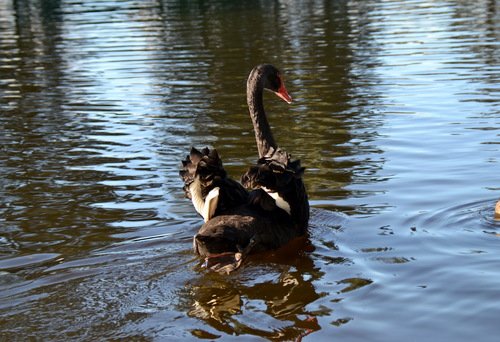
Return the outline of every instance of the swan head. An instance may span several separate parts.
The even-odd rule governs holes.
[[[264,89],[266,89],[272,92],[277,96],[286,102],[290,104],[292,101],[292,97],[289,95],[284,83],[284,79],[280,72],[277,68],[270,64],[262,64],[255,67],[252,71],[250,75],[249,80],[256,78],[257,79],[262,79]]]

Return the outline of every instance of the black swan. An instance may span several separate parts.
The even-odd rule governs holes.
[[[201,152],[193,148],[183,164],[180,174],[185,184],[184,188],[187,197],[192,199],[195,208],[205,221],[193,240],[194,251],[205,258],[207,266],[220,272],[229,272],[240,266],[242,259],[245,255],[279,248],[295,237],[306,235],[309,216],[309,207],[307,195],[302,179],[304,168],[300,166],[300,160],[291,161],[290,155],[277,146],[272,135],[263,104],[263,90],[268,89],[287,102],[292,102],[279,71],[272,65],[264,64],[256,67],[251,71],[247,83],[247,101],[254,128],[259,156],[258,164],[252,167],[242,176],[241,183],[252,191],[248,192],[237,182],[227,177],[217,151],[205,148]]]

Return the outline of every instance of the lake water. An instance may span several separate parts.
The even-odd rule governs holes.
[[[495,341],[500,331],[500,222],[494,219],[493,208],[500,195],[500,6],[496,0],[460,1],[145,1],[3,0],[0,5],[0,340],[131,340],[254,339],[324,341]],[[191,240],[202,222],[184,195],[177,169],[192,145],[217,147],[231,176],[237,179],[258,157],[245,99],[246,76],[255,64],[270,62],[281,68],[294,101],[290,106],[266,93],[265,103],[277,142],[307,167],[305,179],[312,207],[309,243],[251,259],[243,268],[227,277],[205,271],[192,251]]]

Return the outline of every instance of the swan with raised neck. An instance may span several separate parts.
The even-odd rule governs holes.
[[[263,104],[263,90],[267,88],[289,104],[292,100],[286,89],[280,72],[273,65],[263,64],[252,69],[247,81],[247,101],[254,128],[259,157],[257,163],[248,170],[242,178],[242,184],[253,190],[248,194],[239,183],[233,183],[227,178],[217,154],[212,159],[210,151],[194,152],[183,162],[183,169],[180,174],[184,181],[186,194],[193,199],[194,208],[207,220],[193,238],[193,246],[196,253],[206,258],[206,266],[213,270],[228,273],[239,267],[245,255],[279,248],[293,239],[306,234],[309,215],[309,207],[306,190],[302,180],[303,168],[298,160],[292,161],[289,154],[278,147],[273,137]],[[246,203],[240,204],[234,199],[247,199]],[[209,191],[214,187],[218,187],[212,195]]]

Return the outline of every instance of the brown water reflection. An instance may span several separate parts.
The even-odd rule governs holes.
[[[230,334],[248,334],[262,336],[267,338],[292,337],[297,337],[309,330],[315,331],[320,328],[317,322],[313,319],[318,313],[310,313],[304,308],[319,298],[312,283],[322,273],[312,269],[313,263],[309,258],[307,268],[302,265],[284,265],[280,267],[266,268],[265,264],[261,264],[252,271],[260,273],[257,283],[249,279],[240,279],[236,282],[232,279],[219,277],[210,280],[208,275],[199,280],[198,284],[192,284],[186,297],[194,300],[188,315],[201,319],[217,330]],[[266,319],[266,326],[262,327],[261,319]],[[271,322],[265,317],[274,317]],[[317,274],[315,278],[310,276],[315,273]],[[326,309],[326,314],[331,310]],[[273,276],[276,272],[277,278]],[[267,272],[262,274],[262,270]]]
[[[447,340],[494,339],[499,308],[491,299],[498,296],[498,222],[490,216],[498,194],[499,98],[498,1],[312,1],[308,2],[222,1],[68,1],[10,0],[0,2],[0,279],[0,325],[3,338],[57,340],[135,339],[140,340],[265,338],[284,339],[401,340],[405,338]],[[245,79],[251,67],[264,61],[281,67],[294,102],[290,107],[266,97],[266,105],[277,141],[307,166],[306,181],[313,208],[309,240],[297,251],[282,251],[254,258],[240,271],[226,278],[205,272],[191,251],[191,238],[201,223],[183,194],[177,168],[190,146],[216,146],[230,174],[237,178],[257,156],[245,99]]]

